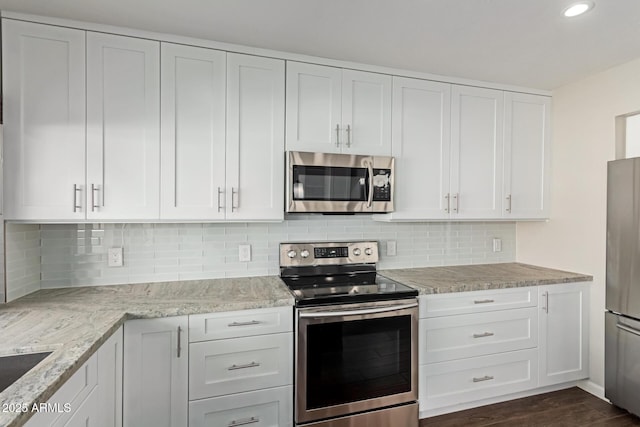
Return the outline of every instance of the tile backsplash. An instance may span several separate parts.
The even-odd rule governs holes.
[[[379,269],[515,261],[516,223],[481,222],[467,223],[387,223],[373,221],[370,217],[350,216],[295,215],[280,223],[258,223],[136,224],[53,224],[41,225],[7,224],[7,277],[10,300],[39,288],[114,284],[267,275],[277,275],[279,271],[278,246],[281,241],[292,241],[369,239],[381,241]],[[111,247],[124,247],[124,267],[107,267],[107,250]],[[239,262],[238,245],[242,243],[251,244],[252,258],[250,262]],[[389,239],[397,241],[397,256],[386,256],[386,243]],[[493,237],[502,238],[502,252],[493,252]]]
[[[35,224],[6,224],[5,237],[6,265],[5,263],[6,285],[6,300],[10,301],[32,292],[41,288],[41,249],[40,226]]]

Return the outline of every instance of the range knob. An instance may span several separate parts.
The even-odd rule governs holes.
[[[361,254],[361,249],[359,248],[354,248],[353,251],[353,255],[356,256],[360,256]]]
[[[300,252],[300,256],[303,258],[305,258],[309,257],[310,254],[308,250],[305,249]]]
[[[373,250],[371,248],[367,248],[365,249],[365,253],[368,257],[369,256],[373,254]]]
[[[294,250],[290,250],[287,252],[287,256],[290,258],[295,258],[297,254],[298,253]]]

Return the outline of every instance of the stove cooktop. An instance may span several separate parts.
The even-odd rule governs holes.
[[[280,276],[292,293],[298,306],[353,303],[411,298],[418,296],[418,291],[410,287],[387,278],[376,273],[376,263],[378,259],[378,243],[374,241],[346,242],[280,243]]]
[[[372,280],[365,280],[358,283],[332,283],[323,279],[311,283],[307,280],[299,281],[283,278],[296,301],[297,306],[353,303],[388,300],[414,298],[418,295],[418,291],[406,285],[399,283],[380,275],[376,274]]]

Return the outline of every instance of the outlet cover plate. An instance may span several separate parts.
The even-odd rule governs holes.
[[[114,247],[108,249],[108,267],[123,267],[123,247]]]

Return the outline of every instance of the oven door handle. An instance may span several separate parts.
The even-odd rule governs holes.
[[[411,304],[388,306],[376,308],[362,309],[338,311],[318,312],[299,312],[299,318],[318,318],[339,317],[359,315],[365,315],[396,311],[418,307],[418,303],[411,303]]]

